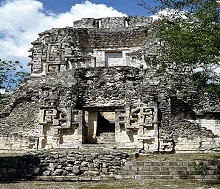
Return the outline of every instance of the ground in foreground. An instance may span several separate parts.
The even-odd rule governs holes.
[[[31,181],[22,181],[10,183],[0,183],[0,188],[3,189],[25,189],[23,188],[30,189],[120,189],[172,189],[170,188],[177,189],[220,189],[220,182],[216,183],[206,181],[176,180],[153,180],[149,181],[145,180],[122,180],[120,181],[111,181],[89,182],[53,182]]]

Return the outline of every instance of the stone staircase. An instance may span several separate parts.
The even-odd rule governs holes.
[[[129,161],[125,163],[125,164],[118,173],[118,174],[122,175],[123,178],[144,179],[200,179],[215,180],[219,180],[220,178],[220,162],[198,161],[163,161],[141,162],[135,162]]]
[[[115,143],[115,133],[113,132],[107,132],[103,133],[100,133],[100,136],[97,136],[97,143],[106,144],[111,144]]]

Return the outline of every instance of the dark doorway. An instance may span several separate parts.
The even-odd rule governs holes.
[[[98,112],[97,125],[97,143],[114,143],[115,141],[115,113],[113,112]]]
[[[85,137],[85,141],[86,143],[95,144],[110,143],[114,143],[115,141],[115,112],[109,112],[93,111],[89,111],[85,113],[85,120],[86,126],[84,127],[85,131],[83,132]]]
[[[111,122],[107,119],[99,112],[98,114],[97,125],[97,136],[100,136],[100,133],[109,132],[115,132],[115,122]]]

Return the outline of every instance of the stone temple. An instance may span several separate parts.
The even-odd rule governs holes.
[[[87,18],[74,22],[72,27],[56,28],[40,33],[38,39],[32,42],[31,55],[31,74],[29,79],[22,83],[10,98],[0,102],[0,152],[13,151],[22,151],[57,148],[79,148],[92,145],[103,146],[109,146],[113,148],[120,148],[144,150],[150,152],[166,152],[215,151],[220,150],[220,112],[219,99],[204,93],[198,94],[192,80],[192,69],[184,66],[180,68],[176,65],[170,65],[169,71],[176,74],[173,80],[160,76],[155,76],[155,69],[148,63],[157,57],[156,50],[160,43],[154,36],[153,20],[148,17],[137,16],[139,17],[120,17],[95,19]],[[181,86],[182,90],[177,90],[170,95],[171,86]]]

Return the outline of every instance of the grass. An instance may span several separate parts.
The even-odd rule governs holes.
[[[25,188],[32,189],[186,189],[205,188],[203,189],[213,188],[217,189],[220,188],[220,182],[218,183],[210,183],[192,180],[158,180],[160,181],[153,180],[149,181],[143,180],[122,180],[118,181],[113,180],[113,181],[90,182],[45,182],[39,181],[23,182],[25,181],[14,183],[7,183],[1,184],[0,182],[0,188],[3,189],[12,189],[10,188],[21,189]]]

